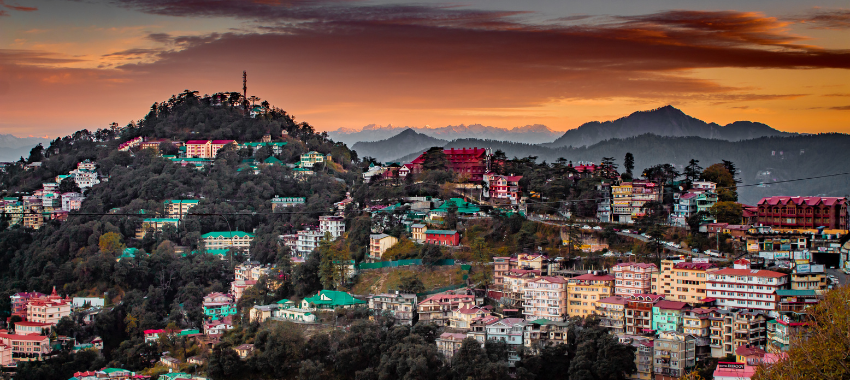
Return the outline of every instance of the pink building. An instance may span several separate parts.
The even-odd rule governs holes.
[[[657,273],[658,269],[656,265],[651,263],[635,263],[620,263],[613,267],[611,271],[616,280],[614,294],[622,296],[628,296],[636,294],[647,294],[651,293],[651,280],[652,274]]]

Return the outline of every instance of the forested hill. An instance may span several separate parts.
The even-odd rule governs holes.
[[[80,212],[71,212],[67,222],[47,221],[41,229],[32,231],[18,225],[8,228],[8,219],[0,220],[0,313],[9,316],[11,294],[23,291],[49,292],[54,285],[61,295],[107,295],[113,301],[123,301],[112,313],[99,315],[96,330],[105,339],[105,357],[125,364],[134,360],[133,354],[117,350],[121,342],[138,336],[129,336],[128,315],[137,328],[161,328],[174,317],[178,323],[199,326],[202,296],[212,291],[226,291],[233,274],[228,262],[208,255],[180,255],[178,249],[188,253],[203,250],[201,235],[213,231],[242,230],[256,234],[251,247],[252,259],[273,263],[285,254],[278,247],[278,236],[317,224],[319,215],[327,214],[359,176],[359,171],[350,165],[356,153],[316,132],[306,123],[296,123],[284,111],[268,106],[268,112],[252,118],[243,115],[241,109],[226,102],[213,106],[213,99],[188,92],[154,105],[142,119],[122,128],[80,131],[52,142],[39,156],[30,159],[42,162],[42,168],[27,171],[14,165],[0,175],[0,184],[6,195],[32,191],[75,168],[77,163],[88,158],[98,163],[97,171],[109,179],[88,190]],[[259,141],[266,132],[287,143],[277,158],[286,163],[294,163],[302,152],[313,151],[332,155],[334,161],[297,180],[287,165],[259,166],[257,175],[244,161],[253,159],[245,149],[224,148],[212,164],[200,170],[164,159],[150,149],[118,151],[119,144],[138,136],[174,139],[234,139],[240,142]],[[139,240],[133,238],[143,218],[162,215],[164,200],[186,198],[201,199],[193,213],[222,215],[188,216],[176,229],[168,228]],[[306,205],[293,208],[291,213],[271,213],[270,199],[276,195],[307,197]],[[296,278],[294,289],[281,289],[282,294],[316,292],[316,274],[309,278]],[[136,259],[115,261],[125,247],[137,248]],[[185,317],[174,309],[179,303],[189,313]]]

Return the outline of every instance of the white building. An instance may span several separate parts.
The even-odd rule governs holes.
[[[344,218],[340,216],[331,215],[327,216],[319,216],[319,227],[320,231],[324,234],[325,232],[330,233],[333,239],[336,239],[342,236],[345,232],[345,227]]]
[[[297,237],[296,249],[294,250],[296,257],[305,258],[318,246],[320,241],[325,237],[326,233],[330,234],[332,241],[344,235],[345,229],[344,218],[340,216],[330,215],[329,216],[319,216],[319,230],[314,230],[310,229],[298,231]]]
[[[726,268],[708,273],[708,279],[706,287],[707,297],[717,299],[717,306],[727,310],[732,308],[745,309],[757,311],[773,311],[777,310],[779,300],[776,290],[789,288],[789,278],[787,274],[765,270],[751,270],[749,260],[741,259],[734,262],[734,268]]]

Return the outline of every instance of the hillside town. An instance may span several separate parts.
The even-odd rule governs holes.
[[[621,379],[678,379],[698,373],[718,380],[755,378],[756,373],[786,360],[792,347],[816,327],[812,312],[843,288],[850,270],[847,198],[806,195],[766,197],[751,205],[738,202],[735,162],[722,161],[703,169],[695,159],[680,170],[666,163],[636,171],[630,152],[619,166],[611,156],[594,162],[559,160],[548,165],[529,158],[507,158],[502,151],[482,147],[430,148],[406,162],[380,162],[356,153],[305,126],[292,123],[285,129],[266,128],[253,139],[171,139],[138,135],[142,125],[100,133],[113,138],[73,137],[45,149],[54,156],[79,144],[102,144],[100,156],[80,159],[67,174],[46,176],[47,168],[22,162],[6,164],[4,174],[45,178],[36,190],[4,194],[3,231],[21,239],[61,237],[47,245],[40,265],[50,268],[50,289],[35,282],[16,281],[0,337],[0,367],[11,376],[84,356],[91,363],[77,369],[69,379],[199,379],[244,378],[274,370],[263,365],[280,347],[325,339],[345,341],[374,330],[410,334],[406,339],[432,355],[435,366],[456,372],[470,360],[470,350],[498,351],[493,362],[505,376],[524,378],[529,373],[547,373],[531,363],[556,364],[582,339],[617,346]],[[268,107],[242,107],[234,117],[252,123],[287,115]],[[217,95],[206,99],[212,112],[228,103]]]

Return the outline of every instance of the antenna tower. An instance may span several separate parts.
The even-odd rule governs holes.
[[[247,99],[247,75],[246,71],[243,70],[243,98]]]

